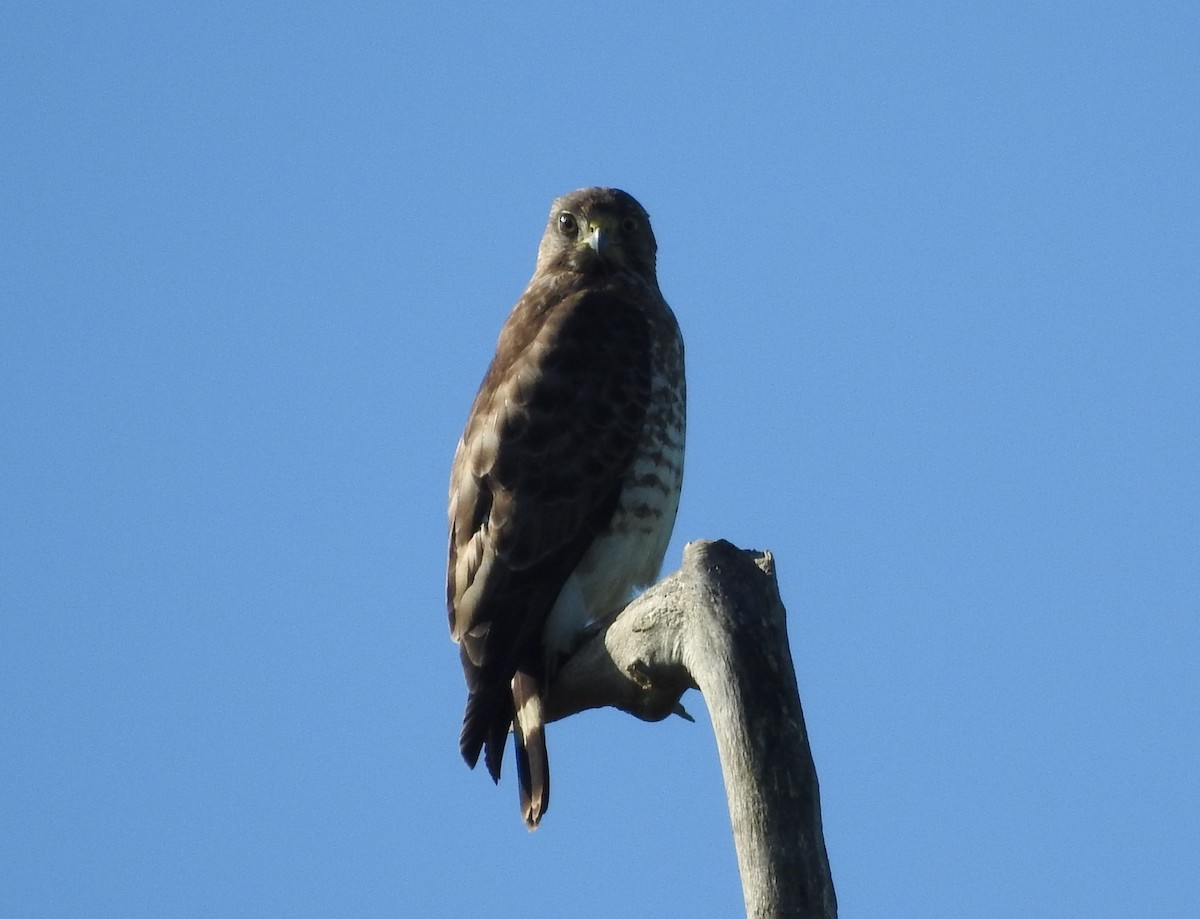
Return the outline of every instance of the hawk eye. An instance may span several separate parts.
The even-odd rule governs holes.
[[[626,217],[621,222],[620,227],[623,233],[630,234],[634,232],[638,229],[638,221],[632,217]]]
[[[575,217],[568,212],[563,212],[558,219],[558,225],[559,229],[564,235],[571,236],[575,235],[577,228],[577,223]]]

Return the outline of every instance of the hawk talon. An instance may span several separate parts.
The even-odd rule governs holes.
[[[653,682],[650,676],[649,668],[645,662],[641,660],[636,660],[631,663],[627,669],[627,673],[631,680],[637,684],[640,689],[647,692],[653,689]]]

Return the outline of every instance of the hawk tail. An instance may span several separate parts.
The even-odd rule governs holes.
[[[475,768],[483,750],[485,765],[494,782],[499,782],[503,755],[508,735],[514,716],[512,695],[507,686],[497,688],[479,687],[469,693],[460,739],[460,752],[470,768]]]
[[[550,791],[548,757],[545,738],[543,706],[537,679],[527,673],[518,671],[512,680],[512,697],[515,709],[514,728],[517,769],[522,815],[529,830],[535,830],[548,807]]]
[[[499,782],[503,756],[510,727],[513,731],[522,815],[529,829],[535,829],[548,808],[549,796],[549,770],[544,725],[544,717],[539,681],[528,673],[519,670],[512,679],[511,687],[477,688],[469,694],[460,740],[460,752],[471,769],[476,766],[482,752],[487,770],[495,782]]]

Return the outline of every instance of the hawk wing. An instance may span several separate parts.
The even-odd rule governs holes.
[[[487,770],[497,779],[506,738],[515,713],[511,682],[518,671],[544,680],[543,627],[561,589],[597,535],[605,530],[613,515],[643,427],[651,392],[651,332],[647,318],[625,292],[608,285],[562,293],[551,282],[529,288],[504,326],[494,359],[477,394],[453,463],[450,490],[450,530],[447,593],[451,633],[459,645],[470,693],[460,743],[464,758],[473,766],[485,744]]]

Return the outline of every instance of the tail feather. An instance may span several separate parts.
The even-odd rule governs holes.
[[[515,710],[514,727],[516,757],[521,808],[524,821],[530,830],[536,829],[549,804],[549,770],[544,725],[544,716],[539,684],[535,677],[519,671],[512,680],[512,696]]]
[[[503,757],[509,733],[513,723],[513,717],[510,704],[506,709],[504,715],[490,726],[488,736],[485,742],[485,765],[494,783],[498,783],[501,772]]]
[[[522,817],[530,830],[535,829],[548,808],[549,798],[549,771],[541,693],[538,679],[525,672],[517,672],[510,686],[478,687],[469,693],[460,740],[460,752],[470,768],[475,768],[482,753],[486,768],[495,783],[499,781],[503,756],[510,728],[513,732]]]
[[[484,757],[486,767],[494,782],[499,780],[503,754],[514,716],[512,693],[506,686],[501,688],[478,687],[469,694],[460,737],[460,752],[470,768],[476,767],[481,751],[486,750]]]

